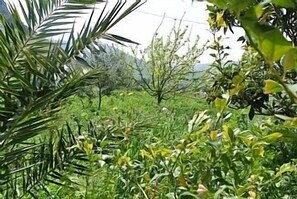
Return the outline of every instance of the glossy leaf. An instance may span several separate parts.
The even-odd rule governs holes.
[[[265,80],[265,85],[263,90],[265,94],[277,93],[282,91],[284,90],[283,86],[276,82],[277,81],[272,80],[268,79],[270,80]]]
[[[296,71],[297,67],[297,49],[295,48],[291,48],[285,55],[282,61],[282,63],[286,71],[289,71],[295,69]]]
[[[278,30],[274,29],[266,32],[263,32],[259,41],[259,48],[264,55],[268,60],[273,62],[278,60],[292,48],[291,42],[290,42],[284,38],[283,34]]]
[[[240,20],[245,30],[248,34],[251,41],[252,39],[252,46],[255,45],[267,61],[272,62],[280,60],[282,56],[288,52],[292,47],[291,42],[286,39],[279,29],[273,27],[266,24],[262,24],[258,22],[259,16],[261,16],[261,10],[264,10],[260,7],[251,7],[246,14],[240,17]]]

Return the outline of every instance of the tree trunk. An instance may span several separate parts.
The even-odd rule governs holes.
[[[157,104],[160,105],[161,101],[162,103],[163,98],[162,94],[163,93],[159,92],[157,94]]]
[[[101,109],[102,99],[102,89],[99,85],[98,88],[98,111],[102,110]]]

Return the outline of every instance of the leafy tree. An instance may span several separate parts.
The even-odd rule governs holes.
[[[84,51],[84,60],[82,61],[82,65],[86,65],[89,67],[85,68],[87,70],[91,68],[98,69],[102,71],[102,75],[95,84],[96,84],[96,88],[98,95],[98,110],[100,110],[102,97],[105,95],[110,95],[112,90],[122,88],[130,88],[134,86],[133,72],[130,67],[128,67],[129,61],[131,65],[131,62],[135,59],[131,56],[118,48],[114,45],[111,46],[102,44],[100,47],[100,50],[93,48],[88,51]],[[81,91],[88,96],[90,101],[94,98],[95,95],[94,90],[94,86],[91,86]],[[80,64],[80,62],[76,62],[76,64]]]
[[[179,28],[173,28],[167,38],[161,37],[156,33],[153,37],[150,45],[144,50],[140,52],[141,56],[140,61],[138,58],[137,49],[134,50],[135,60],[135,64],[132,66],[139,76],[137,81],[142,88],[152,96],[155,96],[158,104],[169,95],[186,88],[193,82],[194,66],[198,62],[198,58],[202,53],[203,49],[198,49],[197,47],[198,39],[192,44],[187,36],[188,28],[183,30]]]
[[[210,14],[210,23],[212,30],[217,31],[223,27],[225,31],[229,28],[232,32],[232,26],[239,26],[245,29],[246,36],[239,39],[246,43],[245,45],[247,50],[239,64],[230,63],[226,65],[224,74],[220,74],[218,78],[225,81],[216,81],[212,94],[218,91],[216,97],[219,96],[222,89],[226,92],[236,88],[236,92],[232,93],[232,99],[230,105],[237,108],[242,108],[250,106],[250,119],[254,114],[275,115],[283,115],[292,117],[296,116],[295,96],[296,72],[296,36],[296,23],[297,19],[296,10],[296,2],[292,1],[275,1],[267,2],[250,0],[241,5],[236,1],[232,2],[212,1],[214,4],[209,6]],[[244,77],[237,85],[233,83],[234,79],[238,79],[239,76]],[[230,68],[236,69],[237,73],[231,73]],[[228,81],[227,87],[224,88],[226,81]],[[253,47],[256,50],[252,50],[249,46]]]
[[[237,14],[246,14],[252,6],[261,5],[261,14],[259,17],[259,22],[262,24],[266,23],[272,26],[281,30],[291,41],[295,46],[297,43],[296,35],[297,37],[296,23],[297,19],[296,2],[291,0],[287,1],[275,1],[267,2],[263,0],[250,0],[241,5],[237,5],[236,6],[237,2],[227,5],[230,1],[222,1],[218,0],[210,1],[214,3],[208,6],[210,20],[212,27],[216,26],[216,28],[223,28],[225,32],[228,29],[232,30],[233,27],[242,27],[242,23]]]
[[[78,165],[76,154],[81,154],[81,150],[69,148],[79,142],[68,128],[67,135],[63,130],[59,130],[55,123],[59,119],[57,114],[66,99],[77,92],[80,88],[91,84],[102,72],[94,69],[83,73],[69,65],[72,60],[83,59],[79,56],[84,49],[96,46],[96,40],[102,38],[119,42],[130,40],[106,32],[127,15],[135,10],[142,3],[138,0],[123,11],[124,2],[118,1],[110,11],[106,13],[106,7],[99,12],[103,13],[96,19],[93,14],[98,11],[91,5],[82,4],[78,1],[57,0],[53,1],[37,0],[27,0],[21,3],[22,12],[18,12],[15,6],[10,5],[10,17],[0,15],[0,23],[2,27],[0,31],[0,46],[1,50],[0,59],[0,102],[0,188],[2,196],[8,198],[20,198],[27,194],[31,194],[35,199],[34,189],[40,187],[47,191],[44,180],[62,185],[65,180],[60,172],[64,170],[85,174],[85,167]],[[74,19],[82,15],[87,10],[92,11],[92,15],[85,23],[79,34],[74,31]],[[54,36],[63,36],[59,41],[51,41]],[[95,24],[91,24],[95,19]],[[67,32],[70,36],[66,37]]]
[[[214,104],[220,111],[218,115],[218,121],[228,117],[228,115],[222,113],[226,110],[227,106],[231,106],[239,108],[250,106],[249,117],[253,118],[255,112],[267,115],[273,115],[276,117],[270,117],[264,125],[261,119],[254,122],[261,127],[257,138],[261,137],[266,129],[273,134],[270,135],[276,142],[269,146],[265,146],[265,152],[262,156],[263,161],[267,161],[261,177],[266,175],[264,173],[270,170],[267,166],[277,168],[279,172],[288,171],[292,162],[292,172],[296,167],[294,161],[296,158],[296,152],[291,153],[296,150],[296,74],[296,47],[295,40],[292,36],[296,30],[296,1],[255,1],[251,0],[247,1],[228,1],[213,0],[213,5],[209,7],[211,18],[209,21],[212,27],[216,31],[221,28],[230,29],[235,26],[241,26],[245,31],[245,37],[239,39],[244,41],[246,50],[240,63],[231,63],[227,58],[226,47],[221,45],[219,40],[216,40],[212,48],[216,50],[214,68],[216,68],[216,74],[211,77],[216,80],[212,86],[213,98]],[[259,190],[252,195],[251,198],[265,197],[278,198],[286,195],[286,197],[296,197],[295,185],[291,185],[293,191],[287,192],[286,189],[280,189],[276,184]],[[230,136],[229,131],[219,140],[220,145],[224,140],[224,136],[231,138],[232,145],[238,143],[235,139],[242,136]],[[246,167],[259,164],[253,160],[251,162],[241,163]],[[296,175],[289,174],[290,182],[296,182]],[[272,156],[266,153],[268,151],[278,155],[269,160]],[[221,132],[227,127],[226,121],[222,121],[223,126]],[[288,179],[285,174],[280,175],[282,179]],[[268,178],[267,185],[275,178]],[[245,187],[243,190],[247,193],[250,187]],[[225,162],[226,160],[218,161],[216,158],[216,162]],[[233,195],[240,196],[240,192]],[[258,183],[253,183],[254,185],[258,186]],[[252,130],[254,126],[248,130]]]
[[[263,88],[263,80],[268,75],[265,66],[261,57],[253,48],[245,45],[245,51],[240,62],[235,62],[228,59],[229,53],[228,54],[229,47],[222,45],[222,37],[215,37],[213,44],[208,47],[215,52],[210,55],[216,59],[210,66],[208,70],[204,75],[202,88],[206,94],[208,103],[214,101],[216,98],[221,97],[228,92],[231,96],[229,106],[236,109],[242,109],[250,106],[250,112],[249,116],[252,120],[255,114],[255,113],[260,114],[270,115],[273,109],[268,102],[268,95],[263,93],[262,86]],[[266,112],[263,112],[262,107],[266,108]]]
[[[114,46],[105,46],[104,48],[104,52],[102,53],[96,52],[98,53],[93,53],[92,56],[94,56],[92,60],[93,64],[103,68],[104,69],[108,72],[108,77],[109,77],[105,85],[105,86],[109,87],[109,90],[114,90],[114,89],[123,87],[128,88],[132,86],[133,84],[133,74],[132,70],[128,67],[128,63],[129,65],[133,59],[133,57],[113,45]]]

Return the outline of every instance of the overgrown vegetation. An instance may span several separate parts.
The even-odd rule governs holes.
[[[134,42],[115,35],[106,32],[124,17],[135,10],[142,3],[137,1],[120,14],[123,4],[119,1],[112,10],[98,19],[94,26],[90,26],[93,14],[78,36],[69,28],[70,38],[56,42],[52,42],[49,38],[62,34],[60,20],[69,14],[71,18],[80,16],[83,9],[93,9],[85,1],[25,1],[22,13],[11,7],[12,16],[1,16],[0,46],[2,50],[0,56],[1,69],[0,74],[0,150],[0,194],[2,198],[216,198],[297,198],[297,147],[296,108],[297,98],[295,79],[297,62],[294,35],[296,2],[292,0],[287,1],[227,0],[212,0],[208,7],[210,14],[209,24],[214,36],[214,41],[209,47],[215,60],[203,78],[195,80],[205,92],[177,88],[182,84],[201,53],[201,49],[191,46],[185,55],[180,55],[179,50],[189,40],[183,40],[187,30],[176,29],[172,33],[174,37],[165,39],[155,37],[150,47],[144,52],[142,59],[133,58],[116,49],[104,49],[96,40],[102,38],[117,42]],[[241,26],[247,34],[241,39],[246,50],[239,63],[228,59],[228,47],[221,45],[222,38],[217,36],[220,29],[231,30],[233,26]],[[131,79],[136,79],[144,89],[135,88]],[[137,70],[141,78],[130,71],[127,65]],[[148,71],[149,80],[141,72],[144,67]],[[75,25],[70,21],[65,23]],[[167,96],[172,91],[174,95]]]

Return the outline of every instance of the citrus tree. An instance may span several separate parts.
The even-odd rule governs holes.
[[[244,44],[246,51],[239,63],[227,63],[228,60],[224,60],[225,62],[224,73],[220,73],[216,78],[214,87],[211,96],[219,96],[222,92],[231,91],[232,99],[230,105],[236,108],[241,108],[250,107],[250,119],[254,114],[271,115],[282,115],[292,117],[296,116],[295,96],[296,86],[296,23],[297,19],[296,10],[296,2],[292,1],[271,1],[267,2],[261,1],[246,1],[243,5],[236,1],[232,2],[226,1],[210,1],[214,4],[209,6],[210,16],[209,21],[212,29],[216,31],[223,29],[226,31],[234,27],[241,27],[246,31],[246,36],[239,38]]]
[[[0,143],[0,188],[2,197],[11,198],[20,198],[29,193],[34,198],[34,188],[43,186],[46,191],[44,180],[56,183],[63,180],[58,171],[69,170],[84,174],[84,167],[80,167],[75,160],[76,154],[80,151],[70,147],[76,145],[76,139],[70,130],[65,136],[64,131],[60,131],[56,123],[59,118],[57,114],[68,97],[76,93],[80,88],[91,84],[102,72],[98,70],[90,70],[83,72],[72,67],[68,64],[73,60],[82,59],[81,53],[84,49],[96,46],[96,39],[105,39],[117,42],[125,42],[130,40],[106,32],[143,3],[136,1],[125,9],[123,7],[125,3],[117,1],[108,13],[106,6],[99,11],[101,15],[95,18],[94,13],[98,11],[94,6],[83,1],[56,0],[52,1],[42,0],[27,0],[20,3],[20,11],[13,5],[9,5],[9,14],[0,15],[0,46],[1,50],[0,59]],[[82,16],[88,10],[92,12],[79,33],[74,31],[75,19]],[[52,37],[60,37],[59,41],[54,41]],[[91,4],[97,1],[86,1]]]
[[[198,58],[202,53],[202,49],[197,48],[198,38],[193,44],[187,36],[188,30],[187,28],[183,30],[179,27],[177,28],[173,28],[170,34],[166,38],[158,36],[158,34],[154,35],[150,45],[145,50],[141,51],[141,59],[138,58],[137,50],[134,50],[135,60],[135,64],[131,67],[136,71],[137,75],[136,80],[143,89],[152,96],[156,97],[157,103],[159,104],[170,95],[178,91],[186,89],[194,81],[194,67],[198,62]]]

